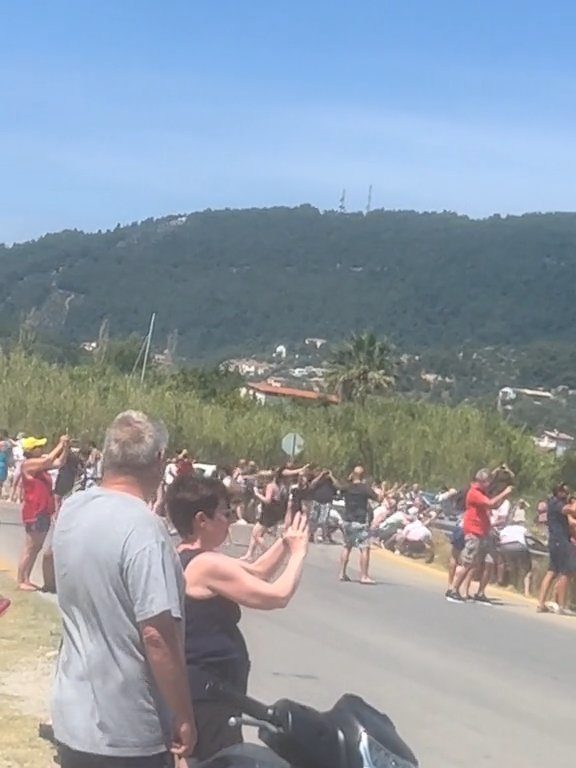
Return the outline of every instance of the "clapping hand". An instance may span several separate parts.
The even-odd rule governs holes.
[[[284,533],[283,538],[292,555],[297,554],[305,555],[308,549],[309,533],[309,525],[307,516],[304,513],[298,512],[295,515],[291,524]]]

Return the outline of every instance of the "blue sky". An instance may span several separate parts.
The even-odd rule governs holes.
[[[576,3],[560,0],[546,4],[537,0],[364,0],[359,3],[317,0],[24,0],[0,0],[2,43],[0,47],[0,241],[13,242],[71,226],[91,230],[153,216],[211,208],[309,204],[334,209],[344,187],[349,210],[364,208],[370,183],[373,187],[373,207],[453,210],[475,216],[541,210],[576,210]]]

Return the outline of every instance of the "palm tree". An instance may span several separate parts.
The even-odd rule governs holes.
[[[371,331],[360,334],[354,334],[341,348],[336,350],[328,365],[327,382],[336,390],[342,402],[356,400],[363,403],[368,395],[389,393],[394,387],[396,379],[396,363],[393,346],[385,339],[378,339]]]

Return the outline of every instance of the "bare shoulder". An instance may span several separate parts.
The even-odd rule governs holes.
[[[219,593],[217,585],[236,581],[238,573],[242,571],[241,565],[235,558],[216,552],[205,552],[195,557],[189,564],[184,571],[187,595],[196,599],[206,599]]]
[[[216,573],[223,574],[234,571],[242,566],[236,559],[222,553],[210,551],[211,552],[203,552],[195,557],[186,568],[186,573]]]

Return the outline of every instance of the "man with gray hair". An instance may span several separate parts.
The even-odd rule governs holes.
[[[480,570],[478,591],[473,600],[479,604],[492,605],[491,601],[486,597],[485,592],[491,570],[485,566],[486,559],[495,549],[491,533],[490,510],[499,506],[512,492],[513,487],[509,486],[493,498],[489,498],[487,494],[492,478],[492,473],[486,469],[481,469],[476,474],[475,478],[466,495],[463,528],[465,543],[461,556],[461,564],[457,567],[451,588],[446,592],[446,600],[459,604],[467,601],[460,593],[460,589],[466,578],[476,569]]]
[[[72,496],[63,505],[56,525],[53,542],[58,600],[62,621],[62,641],[53,688],[52,717],[55,737],[60,746],[61,768],[162,768],[169,764],[169,752],[181,757],[190,753],[197,739],[184,659],[182,629],[184,588],[182,572],[175,550],[162,522],[146,506],[161,481],[168,436],[164,425],[135,410],[118,415],[107,431],[103,453],[103,484]]]

